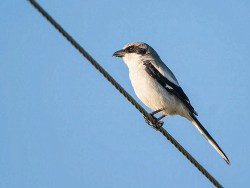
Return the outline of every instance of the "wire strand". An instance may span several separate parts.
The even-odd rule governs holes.
[[[112,84],[137,110],[148,120],[149,120],[154,128],[159,131],[178,149],[196,168],[212,183],[218,188],[222,188],[222,186],[208,171],[191,156],[169,133],[162,127],[157,125],[157,123],[156,118],[148,113],[147,112],[129,93],[125,91],[125,90],[109,73],[105,71],[105,69],[96,62],[73,38],[54,20],[36,1],[32,0],[28,0],[33,6],[35,8],[61,33],[86,59]]]

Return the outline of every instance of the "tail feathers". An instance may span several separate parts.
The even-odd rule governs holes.
[[[192,122],[193,124],[199,131],[208,141],[214,148],[222,157],[227,163],[228,164],[230,164],[230,162],[227,156],[226,155],[219,146],[216,142],[208,132],[202,125],[194,115],[191,115],[192,119],[193,119]]]

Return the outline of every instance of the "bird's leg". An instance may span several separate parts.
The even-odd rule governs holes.
[[[159,121],[165,117],[167,116],[165,115],[160,116],[158,119],[157,117],[157,121]]]
[[[159,121],[167,115],[163,115],[158,118],[155,118],[154,115],[162,111],[164,109],[159,109],[150,113],[149,114],[156,120],[156,124],[151,124],[151,122],[145,117],[144,117],[146,122],[151,126],[155,127],[159,127],[163,126],[164,122],[163,121]]]
[[[161,127],[163,126],[164,122],[159,120],[163,119],[166,115],[163,115],[161,116],[160,117],[155,120],[157,120],[156,124],[153,124],[152,127],[157,130]]]
[[[158,110],[151,112],[150,115],[154,115],[162,111],[164,109],[158,109]]]

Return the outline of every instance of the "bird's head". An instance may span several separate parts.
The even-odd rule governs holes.
[[[143,42],[133,42],[126,44],[121,50],[117,51],[112,55],[116,57],[121,57],[124,61],[128,65],[132,63],[137,62],[146,58],[153,57],[157,58],[159,57],[152,47],[151,47],[147,44]]]

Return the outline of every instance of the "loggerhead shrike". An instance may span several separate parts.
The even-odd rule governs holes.
[[[138,97],[145,105],[155,111],[151,113],[153,115],[159,112],[163,115],[157,119],[160,123],[164,123],[159,121],[166,116],[169,116],[177,114],[189,120],[207,140],[222,157],[229,165],[230,163],[229,159],[216,142],[208,132],[201,124],[196,117],[198,115],[191,104],[189,99],[180,86],[176,78],[170,69],[165,65],[156,52],[152,47],[145,43],[141,42],[134,42],[126,44],[121,50],[115,52],[112,56],[121,57],[127,66],[128,66],[130,79],[135,92]]]

